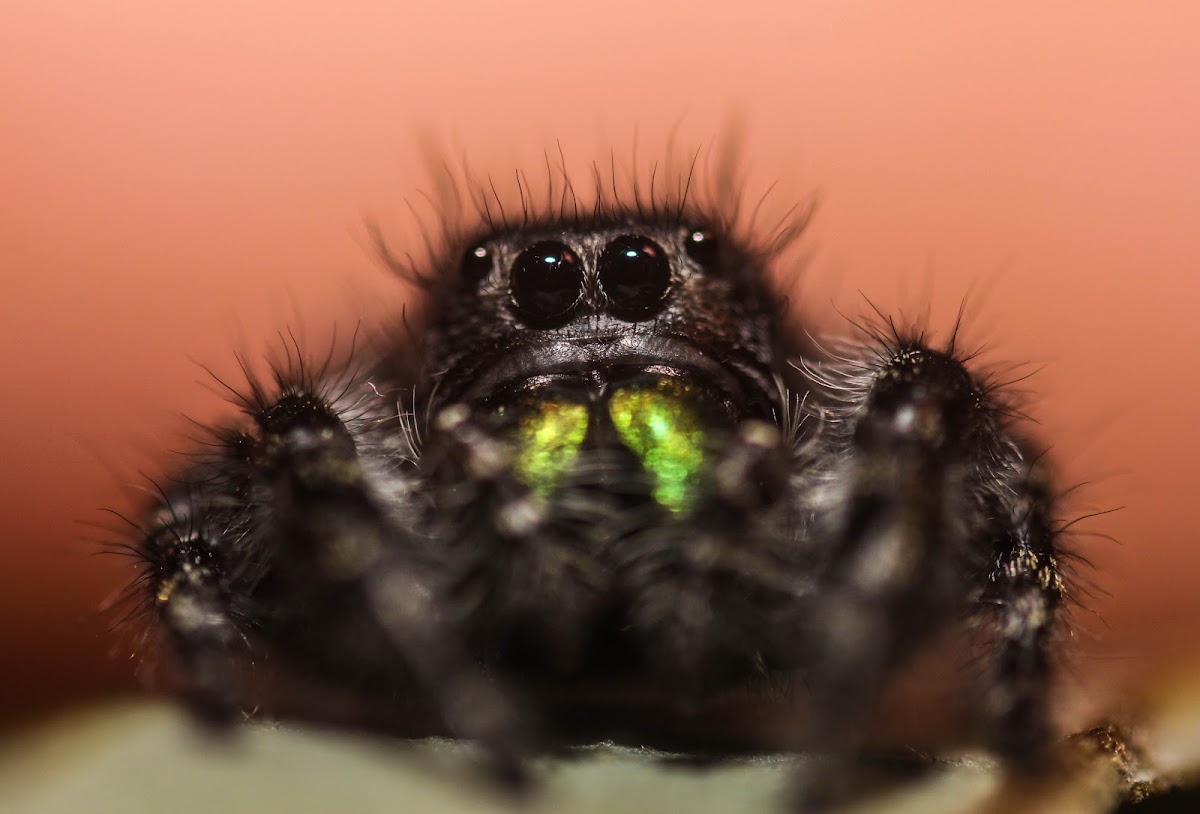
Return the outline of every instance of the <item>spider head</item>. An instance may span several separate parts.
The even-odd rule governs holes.
[[[762,283],[760,263],[710,230],[685,224],[622,221],[576,228],[500,233],[475,243],[465,252],[457,280],[442,293],[430,361],[439,373],[433,404],[463,403],[513,438],[516,473],[535,490],[549,494],[579,470],[574,461],[588,449],[633,457],[619,471],[650,473],[654,502],[674,512],[685,509],[697,493],[695,486],[709,469],[717,437],[748,418],[773,419],[780,406],[772,370],[776,313]]]
[[[757,260],[710,229],[679,223],[616,222],[564,230],[523,230],[492,235],[474,243],[464,254],[456,283],[441,298],[431,362],[439,375],[437,401],[481,402],[544,377],[585,379],[600,389],[655,371],[696,381],[724,401],[733,417],[768,416],[778,403],[772,375],[776,306],[769,300]]]

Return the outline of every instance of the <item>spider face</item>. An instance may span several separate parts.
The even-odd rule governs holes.
[[[280,365],[272,382],[253,381],[236,399],[246,420],[216,433],[215,453],[199,458],[166,486],[134,545],[144,569],[137,585],[182,668],[193,705],[210,716],[227,716],[247,702],[237,669],[239,642],[293,674],[387,703],[417,699],[456,734],[486,742],[498,755],[517,755],[533,732],[560,734],[567,728],[549,701],[586,688],[650,687],[661,703],[689,702],[781,672],[802,674],[814,700],[795,741],[851,752],[867,709],[898,664],[946,628],[972,624],[980,647],[981,731],[1002,754],[1026,758],[1048,741],[1045,685],[1065,591],[1051,495],[1043,469],[1011,428],[1002,392],[965,368],[953,344],[938,348],[884,320],[823,349],[786,332],[759,253],[687,218],[612,214],[497,232],[467,246],[456,263],[432,274],[429,335],[420,347],[375,347],[367,364]]]
[[[712,461],[714,434],[728,433],[747,418],[770,419],[781,408],[772,370],[775,322],[748,258],[722,266],[712,232],[675,225],[624,224],[613,228],[538,234],[502,234],[466,252],[458,288],[448,300],[445,315],[435,329],[433,368],[446,371],[438,378],[433,407],[462,401],[508,442],[516,479],[547,500],[600,450],[626,459],[626,465],[611,473],[613,481],[648,480],[653,501],[677,514],[696,498]]]

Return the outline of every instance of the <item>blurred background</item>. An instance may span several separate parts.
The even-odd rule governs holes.
[[[798,311],[815,330],[845,330],[837,311],[860,313],[866,296],[887,313],[902,309],[945,331],[970,292],[969,338],[988,347],[984,363],[1030,362],[1031,432],[1047,445],[1066,485],[1089,481],[1071,496],[1071,513],[1120,509],[1081,523],[1076,544],[1094,566],[1069,681],[1081,717],[1136,695],[1141,681],[1200,659],[1200,548],[1195,537],[1200,279],[1200,6],[1192,4],[1008,4],[988,16],[959,3],[712,3],[614,0],[587,12],[560,2],[477,4],[217,2],[190,4],[8,0],[0,14],[0,541],[0,729],[137,688],[130,648],[97,612],[133,575],[128,560],[95,554],[119,523],[101,510],[135,510],[144,476],[170,469],[190,430],[184,414],[204,422],[230,413],[192,359],[236,380],[235,348],[257,356],[289,324],[319,334],[393,316],[407,293],[372,255],[365,223],[374,219],[397,249],[419,246],[423,193],[433,192],[430,152],[506,180],[518,168],[542,179],[545,150],[562,151],[582,179],[592,159],[645,166],[660,154],[706,149],[740,122],[747,195],[773,213],[815,195],[821,203],[805,237],[775,269]]]

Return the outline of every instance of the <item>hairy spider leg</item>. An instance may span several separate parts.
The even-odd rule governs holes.
[[[207,718],[231,717],[243,704],[229,647],[238,636],[267,636],[282,653],[308,665],[321,665],[333,677],[354,677],[365,683],[415,683],[433,701],[455,734],[488,745],[493,756],[517,756],[529,728],[464,649],[461,634],[442,611],[437,580],[422,540],[396,518],[415,518],[408,473],[397,470],[399,429],[376,390],[365,383],[314,383],[280,386],[281,395],[269,401],[258,387],[242,403],[256,430],[220,434],[218,451],[166,492],[158,526],[141,540],[167,641],[184,665],[194,706]],[[515,762],[496,767],[519,781]],[[395,658],[379,660],[390,647]],[[408,671],[399,676],[392,663]]]
[[[1049,671],[1047,644],[1053,633],[1062,590],[1054,554],[1051,498],[1037,483],[1017,442],[1004,427],[1004,406],[953,355],[899,336],[849,361],[801,366],[833,400],[823,414],[826,471],[816,468],[814,491],[826,514],[816,528],[832,542],[820,576],[824,598],[806,636],[814,703],[804,740],[830,750],[833,762],[849,761],[885,678],[919,645],[964,616],[978,615],[999,644],[999,655],[988,676],[996,744],[1008,758],[1047,741],[1045,688]],[[832,771],[810,790],[809,807],[837,792],[836,776],[851,777],[852,772]]]
[[[1056,543],[1060,528],[1052,512],[1053,503],[1044,466],[1036,456],[1026,453],[1010,458],[996,493],[996,514],[1003,522],[997,525],[993,546],[993,564],[980,600],[979,615],[985,635],[990,638],[985,711],[992,748],[1015,764],[1034,768],[1039,762],[1053,737],[1047,685],[1052,669],[1052,655],[1058,630],[1056,624],[1066,598],[1066,586],[1060,563],[1062,556]]]

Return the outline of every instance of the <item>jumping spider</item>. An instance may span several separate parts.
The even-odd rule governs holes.
[[[137,584],[185,678],[190,700],[207,717],[228,718],[245,704],[239,650],[286,665],[288,671],[385,703],[419,697],[452,732],[510,758],[563,732],[549,699],[636,686],[661,698],[701,698],[772,674],[800,674],[813,702],[796,742],[853,755],[864,715],[897,665],[944,630],[972,622],[987,693],[979,718],[1000,756],[1028,760],[1051,738],[1046,687],[1065,590],[1054,501],[1040,460],[1011,428],[1011,407],[998,387],[969,371],[953,339],[940,348],[886,319],[860,326],[857,337],[825,345],[790,327],[767,279],[768,257],[681,205],[620,208],[498,226],[423,278],[430,324],[420,343],[355,351],[348,363],[304,364],[297,349],[267,383],[255,377],[235,396],[247,421],[215,432],[215,446],[164,485],[133,546],[144,567]]]

